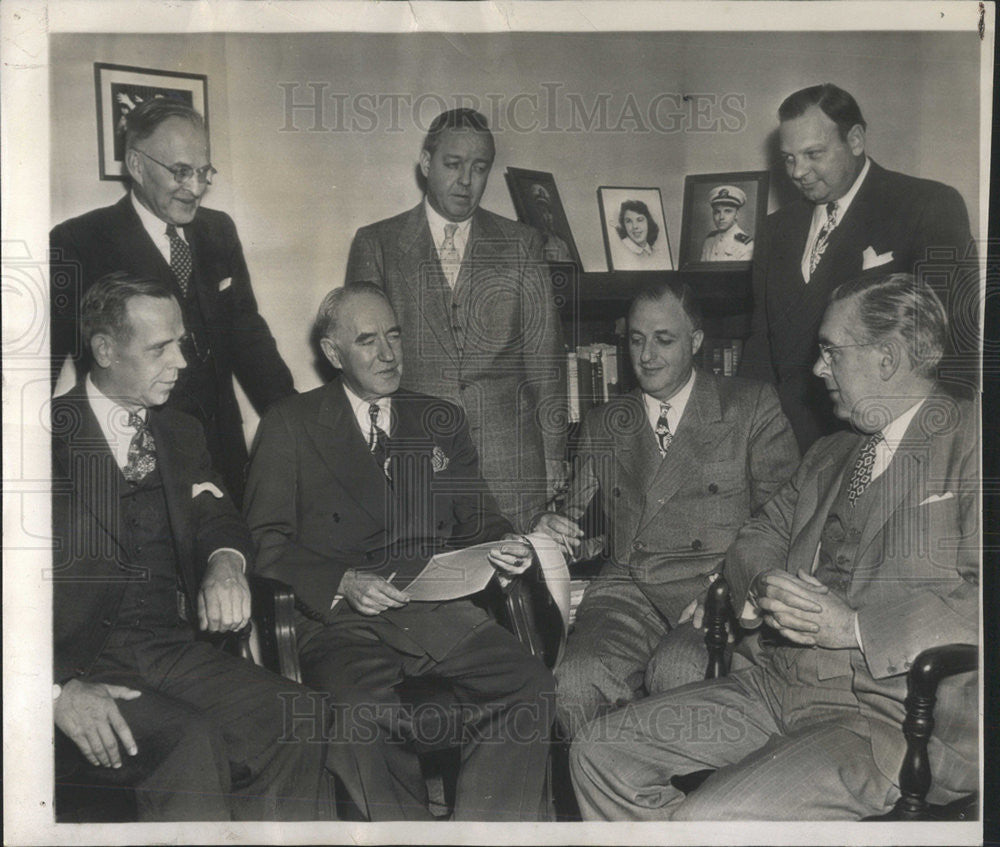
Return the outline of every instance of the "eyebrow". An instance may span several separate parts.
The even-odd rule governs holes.
[[[376,332],[366,332],[364,333],[360,333],[355,339],[355,343],[361,343],[370,339],[377,337],[378,333]],[[386,334],[401,333],[401,325],[395,325],[386,330]]]

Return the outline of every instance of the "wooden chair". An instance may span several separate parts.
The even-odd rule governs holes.
[[[926,747],[934,726],[933,712],[938,685],[944,678],[978,669],[978,647],[968,644],[952,644],[928,649],[918,654],[907,675],[906,714],[901,729],[906,739],[906,750],[898,778],[901,796],[889,813],[863,819],[870,821],[953,821],[976,820],[978,816],[978,797],[975,793],[944,805],[930,804],[925,800],[933,781]],[[727,624],[735,620],[729,600],[729,586],[721,576],[709,589],[705,607],[706,643],[709,649],[709,660],[706,678],[716,678],[728,674],[728,662],[725,655]],[[697,789],[714,771],[702,770],[670,778],[672,785],[687,794]]]

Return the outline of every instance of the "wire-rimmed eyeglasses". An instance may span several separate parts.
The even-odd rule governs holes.
[[[196,169],[184,164],[168,165],[153,157],[144,151],[133,147],[138,152],[170,172],[177,183],[182,185],[193,177],[197,177],[197,182],[212,185],[212,178],[219,172],[210,164],[206,165]]]
[[[826,365],[832,364],[833,356],[832,354],[836,351],[851,348],[860,348],[877,345],[880,342],[867,342],[867,343],[836,345],[832,345],[821,343],[817,344],[820,356]]]

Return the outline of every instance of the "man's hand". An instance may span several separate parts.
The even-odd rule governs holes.
[[[521,536],[514,534],[506,534],[502,538],[499,545],[490,550],[487,558],[498,572],[498,578],[502,587],[506,587],[514,577],[524,572],[532,564],[534,551],[530,544]]]
[[[407,605],[410,596],[395,588],[381,576],[368,572],[348,569],[342,578],[338,591],[347,601],[353,609],[364,615],[376,615],[390,608],[397,608]]]
[[[251,615],[251,595],[246,579],[242,571],[243,563],[240,555],[228,550],[217,550],[209,557],[208,566],[198,596],[198,609],[199,627],[203,630],[212,632],[239,631],[249,622]]]
[[[708,586],[702,593],[688,604],[682,612],[678,620],[679,625],[691,620],[695,629],[703,629],[704,624],[705,602],[706,604]],[[718,572],[707,575],[707,583],[710,587],[720,575]],[[729,633],[729,640],[733,640],[732,633]]]
[[[567,462],[557,459],[545,459],[547,483],[547,499],[551,499],[567,490],[568,486],[568,479]]]
[[[533,530],[543,532],[557,542],[569,561],[571,561],[577,557],[584,534],[577,523],[564,516],[553,512],[546,512],[536,520]]]
[[[63,686],[60,694],[54,703],[54,718],[56,726],[72,740],[92,765],[116,768],[121,768],[120,740],[130,756],[136,756],[138,749],[130,729],[120,712],[115,699],[131,700],[140,697],[142,692],[122,686],[87,682],[74,678]]]
[[[839,649],[859,646],[855,634],[855,612],[846,603],[810,574],[800,569],[794,577],[785,571],[771,570],[758,575],[754,580],[757,596],[756,604],[763,613],[763,620],[790,640],[800,645]]]

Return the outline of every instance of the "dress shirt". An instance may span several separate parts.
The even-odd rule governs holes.
[[[466,247],[468,242],[472,220],[471,216],[464,221],[458,222],[447,220],[434,209],[425,196],[424,203],[425,211],[434,245],[439,255],[445,240],[445,226],[454,223],[457,227],[454,237],[454,244],[457,252],[464,260]]]
[[[133,192],[131,196],[132,203],[144,228],[169,266],[170,260],[170,240],[166,233],[167,223],[162,220],[140,203]],[[182,240],[186,241],[182,227],[178,226],[176,230],[178,235]]]
[[[811,276],[809,266],[813,247],[823,226],[827,219],[827,203],[820,203],[815,205],[811,224],[801,262],[801,268],[803,279],[808,283]],[[870,169],[870,161],[866,156],[865,164],[849,190],[841,197],[836,199],[837,206],[836,219],[839,228],[847,212]]]
[[[365,440],[366,445],[370,444],[371,430],[371,418],[369,412],[369,408],[372,402],[376,403],[379,408],[377,424],[387,436],[391,435],[391,396],[380,397],[374,401],[364,400],[349,388],[346,381],[341,380],[349,404]]]
[[[690,377],[678,392],[666,400],[661,401],[643,392],[643,398],[650,427],[655,435],[656,431],[656,426],[660,416],[660,405],[662,401],[669,404],[670,408],[667,414],[667,419],[671,434],[675,436],[692,391],[695,378],[695,373],[693,369]]]

